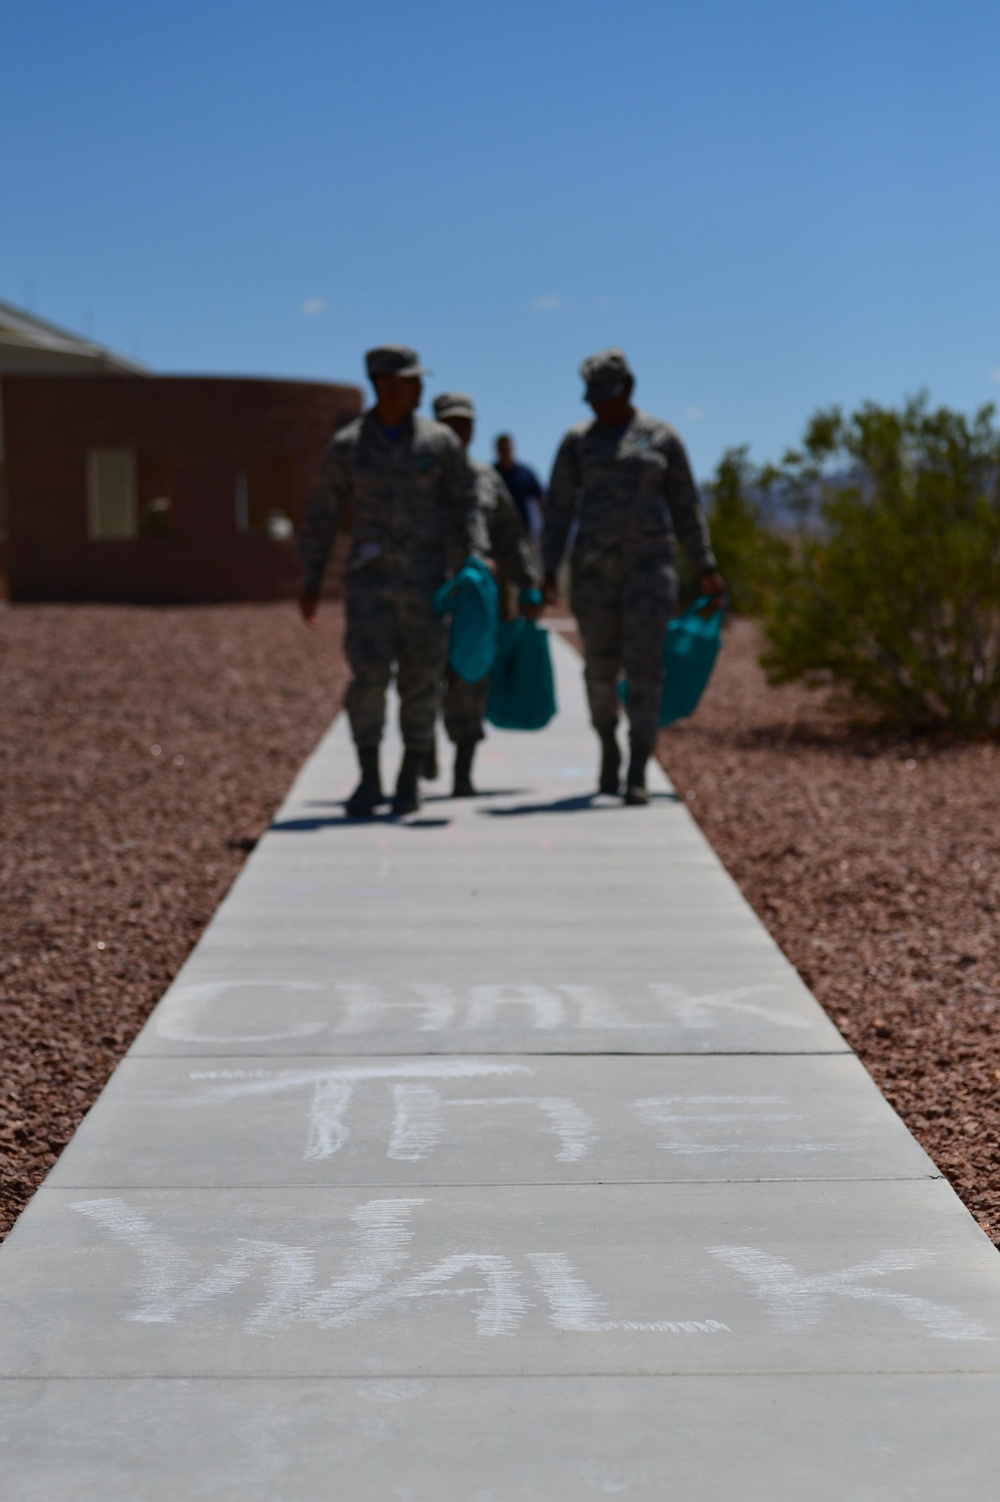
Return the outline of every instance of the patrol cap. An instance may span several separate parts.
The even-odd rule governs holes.
[[[609,400],[621,394],[633,375],[623,352],[616,348],[608,348],[585,359],[580,366],[580,373],[585,383],[584,400]]]
[[[422,367],[417,352],[412,348],[401,345],[378,346],[366,352],[365,360],[367,373],[370,379],[382,376],[397,375],[407,377],[426,375],[432,373]]]
[[[449,392],[438,395],[433,401],[433,410],[435,418],[441,421],[449,417],[460,417],[475,421],[475,410],[473,401],[468,395],[461,393]]]

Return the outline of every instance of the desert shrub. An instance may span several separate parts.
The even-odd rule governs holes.
[[[708,510],[713,548],[727,583],[730,608],[738,614],[758,615],[786,570],[790,556],[789,544],[777,517],[773,513],[770,488],[749,461],[747,448],[729,449],[719,462],[713,479],[707,487]]]
[[[917,398],[897,410],[867,404],[846,418],[837,408],[817,414],[807,427],[802,451],[789,454],[768,481],[798,522],[798,536],[762,609],[768,645],[763,661],[772,681],[829,681],[896,724],[910,729],[949,729],[966,735],[1000,730],[1000,434],[990,405],[970,418]]]

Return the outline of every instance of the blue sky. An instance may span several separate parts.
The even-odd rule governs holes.
[[[612,342],[624,346],[638,374],[640,405],[677,423],[703,478],[726,446],[748,442],[757,458],[778,457],[819,404],[898,399],[925,386],[936,399],[969,409],[1000,394],[1000,133],[996,101],[1000,59],[1000,5],[919,0],[699,0],[699,4],[524,0],[495,5],[189,0],[0,0],[0,293],[163,369],[359,380],[363,348],[382,341],[412,342],[435,372],[428,389],[468,389],[481,407],[480,454],[499,427],[513,428],[524,457],[546,471],[562,430],[585,415],[576,368],[583,355]]]

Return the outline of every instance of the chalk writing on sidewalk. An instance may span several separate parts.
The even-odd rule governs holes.
[[[302,1157],[309,1162],[335,1157],[352,1137],[352,1114],[369,1105],[363,1124],[366,1142],[384,1141],[386,1158],[401,1163],[427,1160],[442,1146],[454,1145],[450,1127],[460,1130],[460,1118],[470,1112],[510,1114],[508,1129],[527,1127],[533,1140],[538,1129],[549,1138],[555,1163],[579,1163],[601,1142],[603,1133],[593,1114],[567,1095],[527,1092],[522,1084],[536,1073],[528,1064],[450,1057],[387,1063],[191,1070],[194,1092],[169,1097],[169,1105],[178,1109],[210,1108],[249,1098],[303,1097],[305,1130]],[[807,1113],[786,1109],[790,1103],[783,1095],[682,1095],[637,1098],[630,1107],[641,1128],[655,1133],[657,1149],[679,1156],[723,1154],[803,1154],[838,1151],[844,1142],[812,1140]],[[507,1095],[496,1093],[495,1080],[514,1076],[523,1087]],[[494,1087],[481,1095],[468,1094],[468,1081],[490,1081]],[[629,1105],[621,1101],[608,1130],[620,1142],[623,1127],[616,1113]],[[378,1106],[381,1091],[388,1108]]]
[[[747,1154],[775,1153],[792,1154],[836,1151],[840,1143],[809,1140],[805,1137],[810,1119],[807,1113],[776,1109],[789,1104],[787,1098],[778,1096],[718,1095],[691,1095],[642,1098],[634,1101],[634,1110],[644,1123],[659,1132],[659,1149],[681,1156],[728,1153]],[[774,1141],[768,1130],[776,1127],[783,1140]]]
[[[336,1155],[351,1137],[347,1113],[359,1091],[372,1084],[390,1087],[394,1108],[387,1157],[415,1161],[428,1156],[444,1134],[444,1105],[516,1104],[538,1106],[548,1117],[571,1161],[583,1155],[590,1141],[589,1120],[569,1101],[523,1097],[446,1100],[437,1089],[411,1082],[430,1079],[468,1081],[472,1079],[532,1075],[529,1065],[449,1058],[408,1061],[404,1063],[271,1069],[228,1069],[191,1071],[191,1079],[203,1086],[196,1095],[174,1101],[181,1107],[306,1091],[309,1097],[307,1132],[303,1157],[307,1160],[322,1160]]]
[[[515,1335],[536,1301],[527,1290],[540,1291],[548,1307],[548,1322],[562,1332],[589,1334],[628,1331],[683,1335],[732,1333],[724,1322],[703,1317],[642,1321],[609,1318],[605,1305],[563,1253],[529,1252],[521,1256],[491,1251],[461,1250],[442,1257],[417,1270],[412,1270],[413,1212],[427,1201],[419,1198],[372,1199],[352,1211],[341,1276],[320,1287],[316,1265],[317,1248],[266,1239],[240,1237],[215,1265],[200,1269],[194,1255],[172,1235],[157,1229],[149,1217],[116,1197],[77,1202],[72,1206],[136,1255],[140,1268],[136,1304],[124,1318],[150,1324],[176,1323],[191,1311],[222,1301],[248,1282],[265,1293],[242,1322],[248,1334],[275,1335],[299,1321],[329,1330],[351,1326],[401,1307],[427,1301],[429,1313],[441,1309],[443,1299],[470,1300],[476,1334],[489,1338]]]
[[[138,1269],[134,1298],[121,1317],[146,1324],[176,1323],[211,1305],[229,1322],[233,1314],[232,1297],[243,1288],[242,1328],[249,1334],[274,1335],[300,1322],[332,1331],[422,1304],[427,1315],[451,1308],[470,1309],[474,1330],[483,1337],[514,1336],[532,1310],[542,1310],[549,1326],[567,1333],[597,1335],[618,1331],[678,1335],[734,1333],[727,1322],[702,1315],[646,1319],[613,1314],[566,1252],[457,1244],[454,1231],[447,1252],[415,1257],[416,1212],[430,1200],[418,1197],[373,1198],[356,1206],[343,1229],[338,1225],[305,1243],[238,1235],[216,1253],[198,1254],[120,1196],[78,1201],[71,1207],[136,1256]],[[917,1324],[935,1338],[962,1342],[992,1340],[987,1327],[955,1306],[927,1298],[906,1289],[906,1275],[931,1265],[937,1253],[924,1248],[889,1248],[846,1267],[804,1273],[789,1257],[751,1246],[718,1245],[705,1248],[705,1259],[723,1265],[748,1292],[752,1302],[763,1305],[777,1334],[808,1336],[821,1325],[842,1324],[845,1301],[865,1304],[871,1315]],[[339,1261],[339,1274],[326,1282],[318,1269],[333,1254]],[[694,1274],[703,1299],[707,1269]]]
[[[934,1252],[924,1249],[891,1249],[850,1267],[814,1274],[801,1274],[789,1260],[750,1246],[717,1246],[709,1249],[711,1254],[752,1287],[753,1294],[768,1306],[780,1331],[788,1333],[805,1333],[819,1325],[824,1315],[836,1315],[838,1301],[855,1300],[896,1313],[904,1319],[922,1325],[933,1337],[961,1341],[993,1339],[981,1322],[969,1319],[957,1308],[892,1288],[882,1281],[895,1273],[903,1273],[923,1268],[936,1259]]]
[[[823,1023],[818,1008],[814,1017],[765,1002],[778,988],[767,983],[696,992],[663,981],[630,988],[627,999],[590,984],[490,983],[464,987],[422,981],[395,985],[342,981],[327,986],[314,982],[233,979],[179,984],[168,993],[155,1015],[154,1026],[160,1038],[176,1043],[231,1046],[312,1039],[327,1035],[346,1040],[391,1032],[424,1035],[445,1033],[490,1034],[518,1028],[541,1036],[565,1030],[608,1035],[615,1032],[672,1030],[699,1035],[737,1017],[756,1026],[800,1033]],[[285,1021],[275,1027],[276,1010]],[[252,1024],[259,1008],[261,1024]]]

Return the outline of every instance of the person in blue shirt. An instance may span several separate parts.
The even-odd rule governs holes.
[[[527,466],[516,461],[512,436],[505,433],[495,439],[496,455],[494,467],[502,478],[519,512],[529,537],[536,540],[541,534],[541,512],[543,501],[543,489],[536,474]]]

